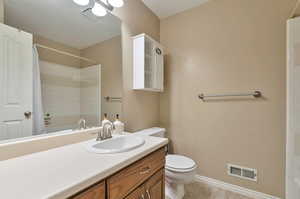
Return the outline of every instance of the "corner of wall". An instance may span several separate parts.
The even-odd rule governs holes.
[[[123,100],[122,107],[127,131],[132,132],[142,129],[159,125],[159,105],[160,101],[159,97],[159,93],[146,92],[140,91],[132,91],[133,83],[133,51],[132,36],[142,33],[146,33],[157,40],[160,38],[160,22],[157,16],[139,0],[128,0],[125,5],[125,6],[120,9],[116,9],[113,14],[122,20],[122,32],[123,74]]]
[[[300,16],[300,0],[296,0],[295,5],[291,13],[289,18],[292,18]]]
[[[0,23],[4,23],[4,0],[0,0]]]

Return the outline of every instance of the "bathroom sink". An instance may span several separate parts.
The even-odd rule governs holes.
[[[126,152],[132,150],[141,146],[145,143],[145,141],[142,137],[131,135],[124,135],[126,136],[121,136],[102,141],[92,141],[87,144],[86,147],[88,151],[101,154],[109,154]]]

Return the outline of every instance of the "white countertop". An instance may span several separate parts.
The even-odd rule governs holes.
[[[122,169],[152,152],[160,148],[168,143],[167,139],[163,138],[144,136],[145,140],[145,144],[138,148],[127,152],[116,154],[99,154],[88,152],[85,147],[86,142],[83,142],[28,155],[4,161],[0,161],[0,198],[7,199],[64,199],[86,188],[95,183],[100,181]]]

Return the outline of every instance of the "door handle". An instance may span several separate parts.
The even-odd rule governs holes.
[[[32,114],[30,111],[26,111],[28,112],[24,112],[24,115],[26,119],[30,119]]]

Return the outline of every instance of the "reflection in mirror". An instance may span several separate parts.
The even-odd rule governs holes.
[[[0,105],[0,140],[5,140],[40,135],[45,135],[55,132],[71,132],[75,129],[98,126],[105,112],[112,121],[117,114],[121,115],[122,89],[122,80],[121,23],[118,18],[110,14],[99,18],[92,13],[92,2],[85,6],[79,6],[70,0],[63,1],[59,0],[45,0],[41,1],[31,0],[5,0],[5,25],[0,25],[0,36],[3,41],[0,45],[4,52],[0,68],[0,74],[5,74],[0,77],[1,84]]]

